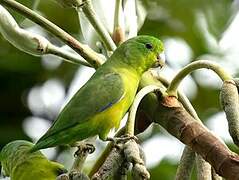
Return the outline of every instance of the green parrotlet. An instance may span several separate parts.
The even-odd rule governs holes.
[[[62,165],[58,163],[50,161],[39,151],[32,153],[30,151],[34,144],[30,142],[22,140],[18,140],[11,142],[4,146],[0,153],[0,160],[2,167],[3,175],[8,176],[13,180],[55,180],[57,176],[65,172],[67,172],[66,171]]]
[[[118,128],[121,120],[129,108],[133,101],[136,93],[141,76],[144,72],[151,68],[156,67],[163,66],[165,61],[162,57],[164,48],[162,42],[155,37],[143,35],[144,36],[138,36],[128,40],[121,44],[104,64],[98,68],[94,74],[84,86],[78,90],[78,91],[64,108],[48,131],[42,136],[33,148],[32,151],[59,145],[67,144],[71,145],[78,141],[97,135],[99,135],[100,139],[105,140],[109,132],[113,128]]]

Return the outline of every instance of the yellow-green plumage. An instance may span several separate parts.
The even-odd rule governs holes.
[[[0,159],[4,175],[8,176],[13,180],[55,180],[57,176],[61,174],[66,171],[62,165],[58,163],[50,161],[39,151],[32,153],[31,154],[30,150],[33,146],[33,144],[27,141],[19,140],[8,143],[8,144],[3,148],[0,154]]]
[[[159,55],[163,50],[162,42],[156,38],[149,36],[138,36],[127,41],[119,46],[110,58],[100,67],[97,70],[91,78],[73,97],[60,114],[52,126],[40,140],[36,144],[32,150],[33,151],[44,148],[52,147],[63,144],[72,144],[76,142],[98,134],[100,138],[104,140],[111,129],[115,127],[117,128],[122,118],[129,108],[132,103],[137,90],[138,84],[141,76],[145,71],[154,66],[162,65],[162,61],[159,57]]]

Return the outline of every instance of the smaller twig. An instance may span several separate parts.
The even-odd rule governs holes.
[[[114,23],[114,28],[112,37],[114,41],[117,45],[121,43],[125,40],[125,31],[120,24],[121,12],[122,4],[122,0],[116,0],[115,5]]]
[[[97,53],[88,46],[83,44],[82,44],[69,34],[50,21],[25,6],[13,0],[0,0],[0,4],[2,4],[13,9],[17,12],[23,15],[27,18],[38,24],[43,28],[44,28],[56,36],[61,40],[72,48],[78,53],[90,64],[94,67],[96,68],[100,66],[104,61],[105,60],[103,56]]]
[[[34,0],[32,7],[33,10],[36,10],[38,7],[40,3],[40,0]]]
[[[135,119],[136,115],[137,109],[140,103],[144,96],[151,92],[156,90],[160,88],[159,87],[155,85],[150,85],[148,86],[147,86],[143,88],[139,91],[135,97],[135,99],[131,107],[129,112],[129,116],[126,124],[126,131],[125,133],[131,136],[135,135],[134,134]]]
[[[64,60],[71,63],[84,65],[90,67],[92,67],[92,65],[91,65],[80,56],[81,55],[71,53],[63,49],[53,45],[54,44],[49,43],[47,47],[47,53],[53,54],[63,58],[63,60]]]
[[[120,20],[121,16],[120,13],[122,6],[122,0],[116,0],[115,4],[115,8],[114,21],[114,29],[117,29],[115,28],[120,27]]]
[[[198,69],[205,68],[212,70],[220,77],[223,81],[232,79],[231,75],[222,68],[222,67],[215,63],[207,60],[198,60],[194,62],[193,62],[186,66],[174,77],[169,86],[167,90],[167,94],[170,96],[174,96],[177,97],[177,90],[179,85],[184,78],[193,71]]]
[[[33,32],[28,31],[19,27],[19,26],[15,20],[11,15],[5,8],[0,5],[0,32],[7,41],[8,41],[14,46],[22,51],[32,55],[37,56],[48,54],[53,54],[61,57],[65,60],[72,63],[77,64],[82,64],[86,66],[91,66],[90,64],[85,61],[82,57],[66,51],[54,45],[50,42],[44,37],[37,34]]]
[[[106,47],[109,51],[114,51],[116,48],[116,46],[109,33],[106,29],[101,21],[95,12],[92,4],[91,0],[83,0],[81,4],[79,4],[78,9],[82,9],[82,10],[89,21],[99,35]]]
[[[143,160],[140,156],[140,150],[138,145],[135,140],[135,139],[130,138],[132,139],[126,141],[124,145],[124,155],[128,163],[132,163],[133,164],[132,173],[133,179],[137,180],[141,180],[149,179],[150,175],[146,168]],[[129,116],[126,124],[126,128],[125,135],[129,136],[134,136],[135,120],[137,110],[140,103],[144,96],[153,91],[155,91],[161,88],[155,85],[150,85],[143,88],[139,91],[135,97],[134,101],[129,111]]]
[[[71,8],[75,8],[83,1],[81,0],[55,0],[63,7]]]
[[[204,180],[210,180],[212,175],[211,174],[211,165],[202,158],[203,157],[197,154],[196,155],[196,159],[197,175],[197,179]]]
[[[181,157],[180,162],[177,169],[175,180],[189,180],[191,176],[191,175],[195,160],[195,152],[192,151],[190,147],[186,146],[184,149],[183,153]]]

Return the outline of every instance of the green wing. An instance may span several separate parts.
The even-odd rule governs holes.
[[[86,122],[90,118],[99,113],[109,108],[113,105],[118,102],[123,98],[125,94],[123,81],[121,77],[118,73],[114,72],[103,73],[99,72],[92,77],[73,97],[60,114],[59,116],[52,126],[48,131],[41,139],[42,140],[49,136],[58,132],[76,125],[77,124]]]

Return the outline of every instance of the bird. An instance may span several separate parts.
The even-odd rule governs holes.
[[[66,172],[67,172],[63,165],[59,164],[59,163],[48,160],[40,151],[37,151],[33,153],[30,153],[30,149],[32,148],[34,144],[28,141],[22,140],[16,140],[11,142],[4,146],[0,153],[0,163],[1,161],[3,175],[8,176],[10,176],[11,180],[54,180],[58,177],[57,176]]]
[[[31,150],[33,152],[40,149],[43,149],[60,145],[73,145],[77,142],[98,135],[101,140],[106,140],[107,136],[111,129],[118,128],[121,120],[128,110],[133,101],[136,94],[140,79],[143,73],[151,68],[161,67],[165,64],[164,53],[164,47],[162,41],[155,37],[147,35],[141,35],[130,39],[121,44],[113,53],[104,64],[99,67],[93,75],[74,95],[61,112],[47,132],[39,139]]]

